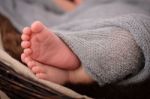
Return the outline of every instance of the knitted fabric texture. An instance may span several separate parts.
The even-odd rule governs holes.
[[[87,0],[82,4],[74,11],[69,13],[56,13],[56,10],[49,10],[44,8],[46,7],[45,3],[36,3],[40,1],[40,0],[36,1],[28,0],[13,0],[11,3],[10,0],[0,0],[0,12],[4,15],[8,17],[20,32],[24,26],[30,25],[33,21],[38,20],[43,22],[67,44],[79,58],[84,68],[91,77],[101,85],[103,85],[107,83],[118,82],[122,84],[137,83],[146,80],[150,74],[149,69],[150,71],[150,18],[149,11],[150,7],[149,6],[150,2],[142,0]],[[145,64],[142,66],[142,62],[145,58]],[[41,0],[42,2],[47,2],[47,0]],[[27,1],[32,1],[32,3],[25,2]]]

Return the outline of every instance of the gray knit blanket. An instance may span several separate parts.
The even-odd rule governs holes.
[[[119,84],[127,84],[136,83],[144,81],[149,78],[150,74],[150,12],[150,0],[86,0],[74,11],[68,13],[62,10],[51,0],[0,0],[0,13],[4,15],[9,18],[16,28],[21,31],[23,27],[28,26],[36,20],[40,20],[45,24],[63,40],[73,51],[79,58],[82,64],[87,73],[96,81],[101,85],[115,82]]]

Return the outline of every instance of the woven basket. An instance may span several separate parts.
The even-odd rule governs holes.
[[[50,90],[50,89],[36,82],[29,80],[29,79],[19,75],[11,69],[9,68],[4,64],[0,62],[0,89],[6,93],[11,99],[68,99],[70,98],[66,96],[60,95],[60,93],[53,91],[55,90]]]

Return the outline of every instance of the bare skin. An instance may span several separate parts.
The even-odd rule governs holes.
[[[43,79],[54,82],[60,84],[65,84],[66,82],[77,83],[90,83],[94,81],[90,78],[90,77],[80,65],[80,62],[77,57],[63,41],[58,37],[39,21],[35,21],[31,26],[32,27],[27,27],[23,29],[23,33],[21,37],[22,38],[22,42],[21,44],[24,49],[24,51],[21,56],[22,61],[25,62],[32,71],[38,78]]]
[[[53,82],[59,84],[63,85],[63,84],[67,83],[78,84],[89,84],[93,82],[94,82],[90,77],[85,71],[82,67],[77,68],[79,69],[71,70],[66,70],[54,67],[55,66],[51,66],[39,63],[40,62],[32,61],[33,62],[32,65],[28,65],[28,66],[36,76],[37,78]]]
[[[61,7],[64,11],[70,11],[74,10],[77,6],[81,4],[83,0],[72,0],[72,2],[68,0],[54,0],[54,3],[55,1],[57,5]]]
[[[29,64],[31,59],[38,61],[38,62],[53,66],[64,69],[74,69],[80,66],[80,62],[75,54],[73,54],[73,53],[65,43],[46,27],[41,23],[38,20],[31,25],[31,28],[27,27],[23,29],[22,42],[22,44],[21,44],[24,49],[24,53],[22,55],[22,60],[26,62],[25,63]]]

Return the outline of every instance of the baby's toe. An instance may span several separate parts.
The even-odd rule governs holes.
[[[25,49],[24,50],[24,54],[28,55],[32,54],[32,50],[29,48]]]
[[[25,57],[27,56],[23,53],[22,55],[21,53],[21,59],[24,63],[25,61]]]
[[[29,41],[22,41],[21,44],[22,48],[29,48],[31,44]]]
[[[21,38],[23,41],[27,41],[30,40],[30,36],[25,34],[23,34],[22,33]]]
[[[36,76],[37,78],[47,80],[47,75],[44,73],[37,73]]]
[[[29,27],[25,27],[23,30],[23,34],[26,35],[31,35],[31,29]]]
[[[31,60],[32,62],[31,56],[30,58],[27,54],[25,58],[25,63],[28,64]]]
[[[30,58],[32,57],[30,57],[24,53],[22,53],[21,56],[21,60],[25,63],[27,64],[28,63],[33,60]]]
[[[31,69],[35,66],[36,66],[35,62],[33,61],[29,61],[27,64],[30,69]]]
[[[32,32],[37,33],[41,32],[45,27],[40,21],[35,21],[31,26],[31,28]]]
[[[34,66],[31,70],[32,70],[32,72],[36,74],[39,73],[44,73],[44,69],[38,66]]]

